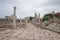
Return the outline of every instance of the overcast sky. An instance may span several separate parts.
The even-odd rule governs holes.
[[[0,0],[0,18],[5,16],[9,15],[9,16],[13,14],[13,7],[16,6],[17,7],[16,12],[16,16],[19,18],[23,18],[27,16],[34,16],[34,13],[37,12],[37,14],[40,13],[41,17],[45,14],[50,12],[53,11],[59,12],[60,10],[60,0]]]

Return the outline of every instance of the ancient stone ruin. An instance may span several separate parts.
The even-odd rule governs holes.
[[[30,21],[29,17],[27,17],[23,19],[19,18],[21,19],[17,19],[16,12],[16,7],[14,7],[14,12],[12,16],[7,16],[4,18],[0,19],[0,40],[60,40],[60,21],[59,23],[60,20],[54,17],[53,19],[44,23],[44,21],[43,23],[40,17],[40,12],[39,14],[37,13],[36,12],[34,18]],[[54,13],[54,12],[53,11],[53,13]],[[38,15],[37,16],[37,14],[38,14]],[[48,25],[47,26],[47,24],[48,24]]]

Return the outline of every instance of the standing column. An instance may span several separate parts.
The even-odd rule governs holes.
[[[22,27],[22,21],[20,17],[20,27]]]
[[[39,24],[41,20],[40,19],[40,13],[39,16]]]
[[[37,13],[35,11],[35,24],[37,20],[36,21],[37,17]]]
[[[41,23],[40,13],[39,15],[39,22],[41,25],[42,21]]]
[[[40,27],[44,26],[43,25],[40,17],[40,13],[39,15],[39,19]]]
[[[26,25],[28,22],[28,18],[27,16],[25,20],[26,22],[25,21]]]
[[[55,12],[53,11],[52,10],[53,19],[55,19],[55,15],[54,17]]]
[[[14,7],[14,11],[13,18],[13,27],[15,30],[17,26],[16,25],[16,7]]]
[[[20,24],[21,22],[21,17],[20,19]]]

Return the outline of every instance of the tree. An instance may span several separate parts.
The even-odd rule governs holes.
[[[34,17],[29,17],[30,18],[30,22]]]
[[[45,14],[43,18],[41,19],[44,21],[48,21],[53,18],[53,17],[52,13],[48,13],[50,14]]]
[[[57,18],[60,18],[60,13],[58,12],[55,14],[53,15]]]

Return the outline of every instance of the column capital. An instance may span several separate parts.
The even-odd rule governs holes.
[[[14,8],[16,9],[15,5]]]

